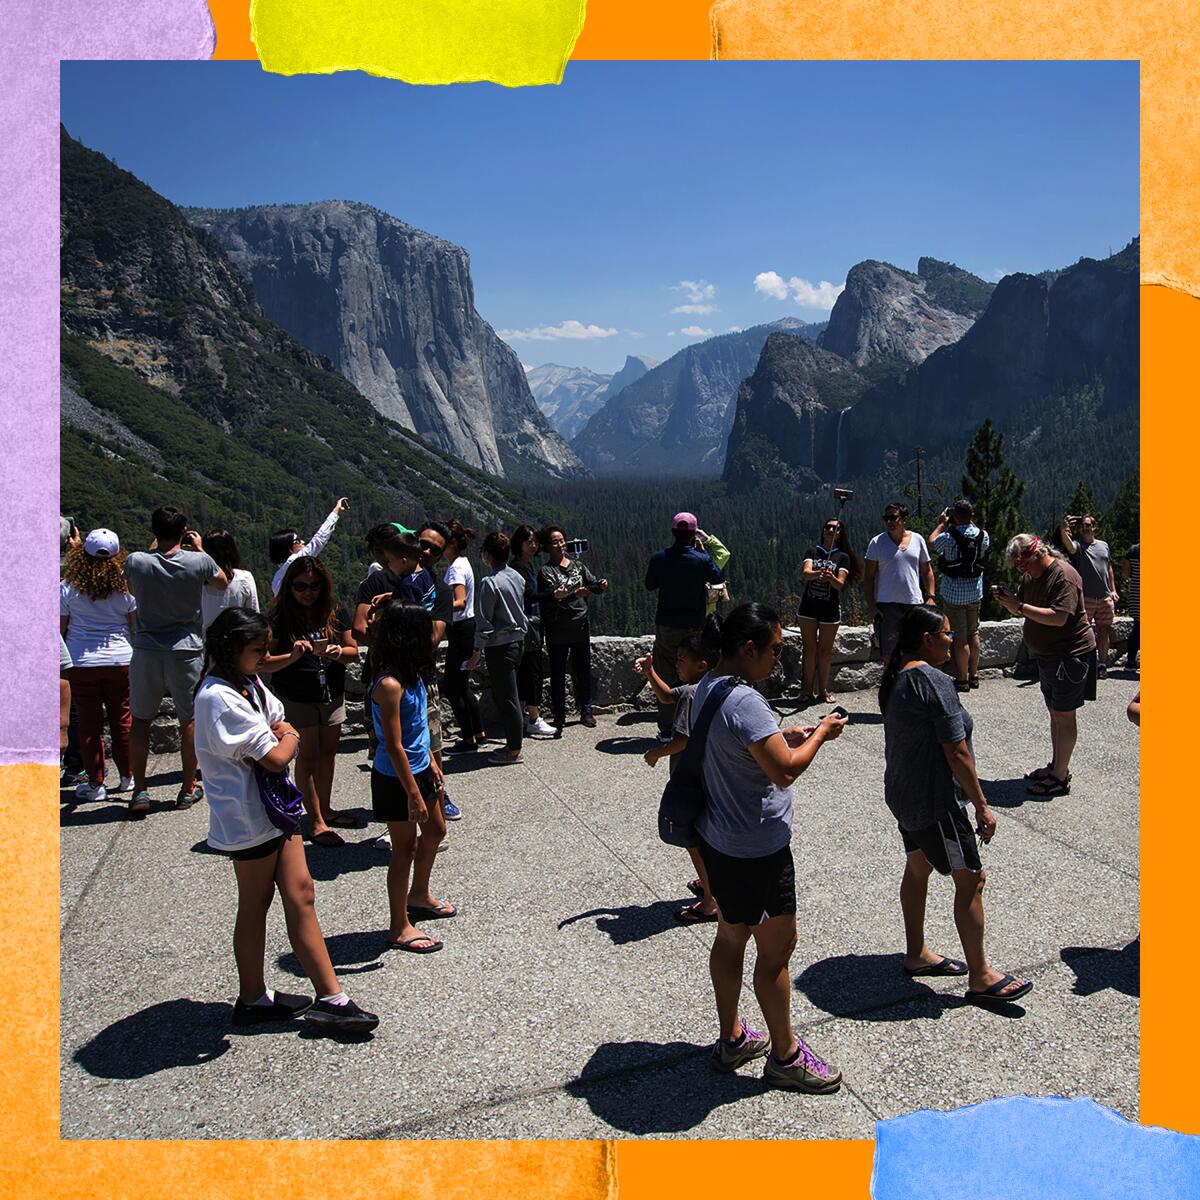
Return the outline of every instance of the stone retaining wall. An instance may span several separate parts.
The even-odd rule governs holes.
[[[652,651],[653,636],[631,637],[600,636],[592,638],[592,669],[595,707],[607,710],[652,706],[653,699],[644,679],[633,670],[634,659]],[[833,654],[832,690],[839,693],[876,688],[883,670],[868,627],[840,627]],[[980,623],[981,674],[988,677],[1015,663],[1021,640],[1022,621],[1014,619]],[[764,693],[774,698],[794,697],[800,693],[802,646],[799,629],[786,628],[779,670],[761,686]],[[370,720],[365,711],[360,665],[350,664],[347,673],[348,718],[343,730],[347,735],[361,734]],[[168,698],[151,728],[151,751],[157,753],[177,752],[179,741],[173,706]],[[1132,625],[1130,617],[1117,617],[1111,637],[1111,655],[1123,650]],[[486,669],[475,672],[485,719],[492,720],[496,716],[490,702]],[[443,698],[443,714],[448,726],[452,721],[449,706]],[[548,682],[544,688],[544,709],[549,712]],[[543,657],[543,676],[548,680],[548,659]]]

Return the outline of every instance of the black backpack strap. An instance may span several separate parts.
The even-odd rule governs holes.
[[[719,679],[705,700],[704,704],[689,733],[687,748],[683,751],[681,766],[686,762],[688,768],[699,772],[707,740],[708,732],[713,720],[729,695],[741,681],[738,677],[732,676]]]

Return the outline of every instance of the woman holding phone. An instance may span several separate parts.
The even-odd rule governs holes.
[[[271,639],[262,672],[272,674],[271,686],[282,702],[287,721],[298,730],[300,740],[295,777],[311,820],[311,840],[318,845],[333,847],[345,844],[335,828],[354,828],[359,823],[349,814],[331,810],[332,783],[341,728],[345,718],[345,663],[358,657],[348,611],[334,599],[329,573],[318,557],[300,556],[287,569],[270,611]]]
[[[803,694],[811,704],[820,701],[832,703],[835,698],[830,691],[831,660],[840,620],[840,595],[843,588],[861,578],[862,567],[850,544],[846,529],[839,517],[825,520],[820,540],[806,549],[802,575],[806,582],[798,614],[803,646],[802,670]]]

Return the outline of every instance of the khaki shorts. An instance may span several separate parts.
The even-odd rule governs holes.
[[[129,675],[131,712],[135,719],[151,721],[157,716],[164,696],[169,694],[174,702],[177,717],[181,726],[193,722],[194,694],[200,680],[203,664],[203,651],[156,650],[135,648],[132,655]]]
[[[441,752],[443,745],[441,722],[440,693],[436,683],[430,683],[426,684],[427,696],[427,719],[431,754],[436,754]]]
[[[1113,625],[1115,617],[1115,606],[1111,596],[1093,599],[1085,596],[1084,601],[1085,610],[1090,623],[1096,627],[1105,627]]]
[[[345,696],[326,702],[304,702],[280,698],[284,710],[285,720],[299,730],[309,728],[338,726],[344,723],[347,714]]]
[[[981,602],[976,602],[965,605],[948,604],[943,602],[941,606],[949,621],[955,642],[968,641],[977,634],[979,625]]]

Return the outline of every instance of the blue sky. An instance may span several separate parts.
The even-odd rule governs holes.
[[[228,206],[341,198],[365,201],[469,250],[478,309],[531,365],[550,361],[613,372],[630,352],[664,359],[691,340],[788,315],[823,321],[850,266],[877,257],[914,271],[922,253],[954,262],[989,279],[1017,270],[1038,271],[1117,250],[1138,232],[1138,64],[1134,63],[571,63],[560,87],[506,90],[489,84],[421,89],[358,74],[284,79],[249,63],[86,63],[62,64],[62,120],[70,132],[181,205]]]

